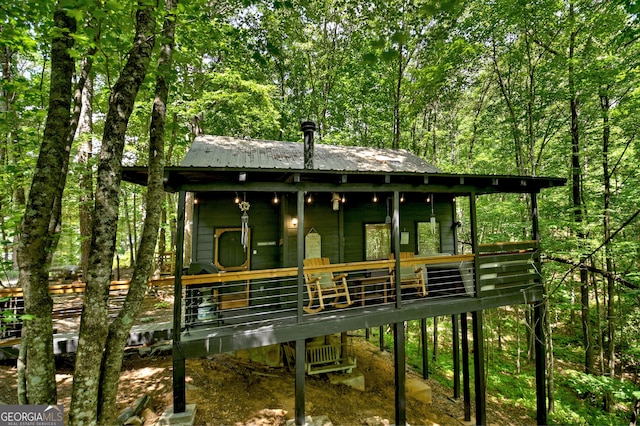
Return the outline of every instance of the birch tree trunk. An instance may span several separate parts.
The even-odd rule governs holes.
[[[118,316],[110,326],[102,366],[102,374],[100,380],[100,393],[98,412],[98,424],[114,424],[116,420],[116,398],[125,345],[132,325],[140,310],[147,288],[147,283],[152,271],[153,261],[162,211],[164,192],[163,180],[164,168],[164,137],[166,117],[166,107],[169,91],[169,85],[176,20],[177,0],[166,0],[167,14],[164,21],[162,35],[163,42],[160,52],[154,100],[150,128],[148,184],[146,198],[146,212],[139,249],[129,291]]]
[[[108,332],[108,297],[117,228],[122,162],[126,130],[138,91],[146,75],[147,69],[154,44],[155,21],[153,12],[156,7],[140,1],[136,14],[136,32],[126,65],[111,92],[102,141],[102,146],[98,164],[93,229],[84,306],[81,321],[72,392],[72,398],[69,416],[69,424],[95,424],[97,417],[100,375],[101,365]]]

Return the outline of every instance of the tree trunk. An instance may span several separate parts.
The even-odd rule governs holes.
[[[571,24],[568,64],[568,77],[570,102],[572,154],[572,198],[574,219],[579,247],[584,250],[586,243],[586,236],[583,229],[583,217],[580,145],[578,115],[579,100],[575,84],[574,55],[577,33],[575,26],[575,6],[572,0],[569,5],[569,12]],[[594,357],[590,321],[589,292],[588,272],[586,267],[580,266],[580,275],[581,316],[583,335],[583,343],[585,354],[585,373],[593,373]],[[584,265],[586,260],[585,254],[581,252],[579,264]]]
[[[59,8],[54,13],[54,24],[62,31],[56,32],[52,41],[51,60],[51,78],[49,108],[41,147],[32,182],[26,209],[23,218],[17,252],[17,258],[19,266],[19,284],[25,291],[25,314],[33,315],[33,319],[24,322],[22,343],[26,348],[26,399],[29,404],[55,404],[57,400],[53,351],[52,302],[48,288],[48,269],[47,258],[52,242],[48,232],[55,201],[62,197],[67,173],[61,175],[60,170],[69,157],[70,151],[68,133],[70,122],[74,60],[69,53],[74,44],[72,35],[75,31],[76,21]]]
[[[554,373],[555,369],[554,362],[553,342],[551,321],[549,319],[549,298],[545,298],[545,317],[543,326],[547,329],[545,333],[546,337],[545,341],[546,345],[546,369],[547,391],[548,405],[547,409],[550,414],[555,410],[555,378]]]
[[[100,381],[100,394],[98,414],[99,424],[114,424],[116,419],[116,402],[118,383],[126,341],[133,323],[138,314],[146,292],[148,280],[151,274],[164,196],[163,178],[164,168],[164,136],[166,116],[166,107],[168,96],[175,26],[175,13],[177,6],[177,0],[167,0],[166,5],[168,11],[163,26],[162,37],[163,43],[158,61],[158,70],[150,130],[148,187],[146,197],[146,212],[137,259],[129,291],[116,320],[110,325],[107,343],[102,364],[102,375]]]
[[[614,270],[611,249],[611,173],[609,169],[608,155],[610,136],[610,127],[609,118],[610,100],[607,92],[608,88],[600,95],[600,102],[603,124],[603,155],[602,159],[604,187],[603,212],[603,227],[605,246],[605,271],[610,272]],[[616,316],[615,307],[615,282],[611,276],[607,276],[607,296],[606,300],[607,314],[607,356],[608,364],[607,373],[612,380],[615,376],[615,320]],[[607,392],[605,396],[605,410],[610,413],[613,409],[614,403],[612,392]]]
[[[90,255],[89,269],[77,351],[69,419],[70,424],[94,424],[97,418],[98,392],[101,366],[108,330],[108,295],[115,244],[118,216],[122,161],[126,130],[138,91],[145,77],[154,43],[155,20],[153,15],[154,7],[140,1],[136,15],[136,35],[125,66],[111,93],[102,141],[102,146],[98,164],[93,228]]]
[[[93,110],[92,106],[93,96],[93,80],[89,77],[86,81],[82,96],[82,113],[79,120],[78,129],[78,138],[80,142],[78,153],[78,162],[81,166],[81,170],[79,178],[80,195],[79,196],[79,226],[81,242],[81,258],[82,276],[86,280],[89,264],[89,254],[91,243],[91,229],[93,201],[93,175],[90,162],[92,156],[93,146],[92,142],[93,132],[93,125],[92,118]]]

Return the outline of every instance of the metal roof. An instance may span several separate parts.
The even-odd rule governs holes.
[[[221,136],[199,135],[194,141],[182,162],[180,167],[189,168],[259,169],[268,170],[304,170],[304,143],[248,139],[240,139]],[[314,143],[314,166],[312,170],[321,171],[352,172],[426,173],[443,173],[440,170],[408,151],[404,150],[329,145]]]

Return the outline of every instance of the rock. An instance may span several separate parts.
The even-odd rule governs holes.
[[[310,416],[306,416],[305,421],[305,426],[334,426],[330,420],[327,416],[318,416],[314,419]],[[295,426],[295,419],[291,419],[286,421],[286,426]]]
[[[142,412],[140,416],[143,418],[146,423],[150,424],[154,424],[158,421],[159,417],[154,411],[149,408],[145,408]]]
[[[384,419],[379,416],[373,416],[375,417],[370,417],[365,419],[364,424],[366,426],[390,426],[390,423],[388,419]]]
[[[123,425],[126,420],[135,415],[132,408],[128,406],[122,410],[118,416],[118,422]]]
[[[144,410],[149,402],[149,396],[145,395],[144,395],[140,397],[131,405],[134,415],[138,416]]]
[[[124,422],[124,425],[140,426],[141,425],[144,423],[144,420],[138,416],[132,416]]]

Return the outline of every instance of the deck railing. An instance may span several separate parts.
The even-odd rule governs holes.
[[[477,258],[479,275],[478,284],[482,295],[494,294],[506,291],[512,291],[526,288],[540,281],[540,258],[538,241],[525,241],[521,242],[508,242],[479,245],[479,254]]]
[[[208,327],[227,328],[245,325],[266,323],[273,320],[295,322],[300,314],[298,303],[298,268],[291,267],[275,269],[195,275],[186,275],[182,277],[183,318],[182,329],[187,332]],[[363,311],[395,308],[397,302],[395,284],[393,280],[396,264],[395,260],[380,260],[305,267],[304,274],[310,276],[321,276],[325,273],[329,284],[331,273],[335,279],[345,273],[349,297],[342,292],[325,297],[321,307],[318,293],[311,300],[310,293],[314,291],[304,283],[303,288],[303,319],[310,320],[317,318],[340,315],[352,311]],[[447,255],[401,259],[401,267],[421,268],[427,288],[426,297],[415,289],[402,289],[401,304],[423,303],[436,298],[475,297],[474,270],[474,255]]]
[[[213,327],[222,328],[267,324],[273,320],[296,322],[302,314],[302,321],[334,316],[353,311],[365,313],[370,311],[396,309],[398,304],[394,278],[396,260],[380,260],[305,267],[303,273],[314,275],[332,274],[336,276],[344,273],[349,293],[349,302],[344,296],[324,298],[321,308],[317,294],[311,303],[306,282],[300,289],[298,281],[298,271],[296,267],[196,275],[182,275],[182,302],[181,329],[185,332]],[[412,267],[423,271],[427,293],[425,297],[415,288],[401,289],[400,305],[427,303],[433,300],[460,297],[482,297],[516,292],[540,282],[538,241],[488,244],[479,246],[478,254],[426,256],[400,259],[400,268]],[[54,298],[54,328],[63,323],[73,332],[73,322],[78,323],[83,300],[84,282],[49,286]],[[17,315],[21,312],[22,290],[18,288],[0,289],[0,298],[4,298],[4,308],[12,308]],[[128,281],[112,282],[110,293],[110,307],[113,315],[119,309],[128,289]],[[0,339],[19,337],[21,323],[17,320],[4,325]],[[158,280],[151,280],[151,284],[168,292],[173,291],[174,277],[165,277]],[[303,303],[299,307],[299,293]],[[166,319],[171,322],[170,313]]]

